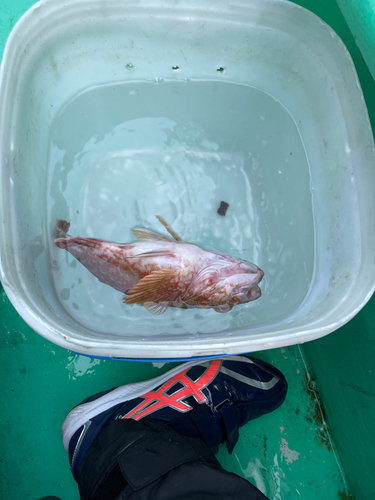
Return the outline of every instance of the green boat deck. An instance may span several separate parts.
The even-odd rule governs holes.
[[[273,413],[250,422],[240,430],[240,438],[232,455],[228,455],[225,446],[221,447],[218,457],[223,467],[248,479],[273,500],[368,500],[375,499],[373,481],[375,438],[374,427],[375,397],[375,303],[374,299],[347,325],[329,336],[304,345],[261,352],[253,355],[277,366],[286,376],[290,388],[285,403]],[[69,470],[68,456],[63,449],[60,426],[69,410],[88,396],[118,385],[146,380],[168,370],[176,364],[123,362],[94,359],[73,354],[47,341],[32,331],[19,316],[0,287],[0,374],[2,403],[0,409],[0,499],[5,500],[38,499],[47,495],[54,495],[66,500],[79,500],[78,490]],[[309,9],[326,21],[342,38],[354,60],[372,123],[375,119],[375,83],[335,0],[299,0],[299,4]],[[10,31],[19,17],[33,4],[33,0],[3,0],[0,4],[0,55]],[[338,0],[346,10],[360,3],[355,0]],[[375,11],[375,0],[363,0],[363,16],[366,8]]]

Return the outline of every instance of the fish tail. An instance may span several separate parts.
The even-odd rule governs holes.
[[[58,247],[67,250],[69,245],[68,244],[68,239],[59,238],[54,240],[54,244]]]
[[[70,227],[70,223],[62,219],[58,219],[55,226],[60,235],[60,238],[55,239],[54,242],[57,247],[64,249],[69,250],[70,247],[78,245],[87,247],[96,248],[100,247],[101,241],[96,239],[80,237],[73,237],[66,233]]]
[[[55,226],[61,237],[64,238],[67,236],[67,233],[70,227],[70,223],[62,219],[58,219]]]
[[[54,242],[57,247],[68,250],[74,246],[83,246],[93,248],[100,248],[100,240],[96,240],[88,238],[70,237],[67,235],[69,237],[55,239]]]

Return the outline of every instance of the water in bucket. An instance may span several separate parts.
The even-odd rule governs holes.
[[[309,167],[298,127],[286,109],[271,96],[249,86],[215,81],[162,81],[158,80],[100,86],[88,89],[65,104],[51,128],[46,230],[50,235],[57,218],[63,218],[72,223],[69,234],[96,238],[122,243],[135,241],[129,229],[136,226],[167,234],[154,215],[162,215],[186,241],[251,261],[264,270],[265,276],[261,284],[262,297],[254,302],[234,307],[229,313],[219,314],[212,310],[194,309],[188,310],[170,309],[160,316],[154,316],[141,306],[123,304],[121,293],[100,282],[67,252],[55,247],[49,237],[52,278],[58,299],[70,316],[84,328],[104,335],[108,333],[123,336],[181,333],[185,335],[228,330],[239,327],[250,327],[286,318],[297,310],[306,295],[312,278],[314,259],[314,239]],[[222,200],[230,204],[225,216],[218,215],[217,210]]]

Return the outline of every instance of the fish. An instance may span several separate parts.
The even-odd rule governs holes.
[[[227,313],[235,306],[256,300],[262,295],[259,285],[265,273],[257,266],[245,260],[235,258],[229,255],[212,250],[207,250],[183,240],[161,216],[156,216],[174,240],[150,230],[136,227],[131,230],[137,241],[130,243],[114,243],[92,238],[75,237],[68,234],[70,223],[59,218],[56,223],[56,229],[59,236],[53,242],[58,248],[67,250],[101,282],[124,294],[123,303],[128,304],[138,304],[145,307],[150,312],[157,315],[162,314],[169,308],[197,309],[213,309],[219,313]]]

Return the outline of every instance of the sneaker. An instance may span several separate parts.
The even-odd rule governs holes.
[[[219,444],[226,441],[229,453],[231,453],[239,437],[238,429],[250,420],[275,410],[284,401],[287,390],[287,382],[281,372],[268,363],[245,356],[234,356],[225,358],[199,362],[195,361],[186,362],[151,380],[122,386],[95,395],[74,408],[67,416],[63,424],[62,431],[64,447],[68,453],[73,476],[77,480],[84,458],[103,426],[114,420],[121,419],[129,419],[140,420],[146,417],[164,422],[186,437],[200,437],[213,451],[217,452]]]

